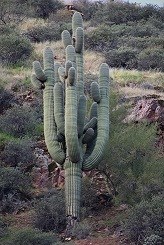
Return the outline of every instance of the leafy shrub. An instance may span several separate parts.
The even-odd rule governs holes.
[[[6,35],[4,34],[0,36],[0,48],[1,52],[0,57],[0,63],[7,64],[15,64],[28,58],[29,58],[32,53],[33,49],[33,48],[30,42],[27,38],[21,36],[17,33],[13,33]]]
[[[82,187],[81,202],[82,212],[82,216],[86,217],[90,212],[98,207],[98,203],[96,197],[97,197],[97,193],[95,184],[91,182],[92,181],[87,178],[84,178]]]
[[[79,1],[77,0],[73,0],[73,4],[75,8],[76,9],[80,12],[84,14],[84,20],[90,20],[93,16],[94,14],[101,4],[101,2],[93,2],[89,0],[83,0]]]
[[[127,37],[123,36],[122,38],[119,38],[118,44],[119,46],[130,47],[135,49],[138,50],[138,53],[145,49],[153,46],[157,46],[157,47],[162,49],[164,48],[164,44],[163,39],[162,37],[153,37],[155,36],[149,37]]]
[[[119,49],[111,50],[107,53],[106,54],[106,61],[109,66],[114,67],[121,67],[129,69],[135,68],[137,64],[137,50],[130,48],[120,47]]]
[[[31,195],[31,184],[30,177],[27,175],[23,174],[20,170],[12,168],[2,168],[1,166],[0,171],[0,212],[9,212],[11,213],[20,208],[22,208],[25,204],[25,202],[29,200]]]
[[[34,17],[37,17],[45,19],[49,18],[50,14],[54,13],[58,10],[62,8],[63,8],[63,3],[61,1],[57,0],[51,0],[47,1],[41,0],[31,0],[31,5],[33,9],[34,15]]]
[[[6,223],[4,222],[2,218],[0,218],[0,238],[4,237],[8,232],[8,228]]]
[[[6,245],[41,245],[51,245],[56,244],[56,238],[55,234],[45,233],[42,232],[38,230],[30,228],[26,228],[26,229],[19,230],[13,233],[7,242],[7,244]]]
[[[129,32],[129,36],[140,37],[148,37],[152,36],[156,37],[160,34],[160,30],[151,24],[150,23],[148,24],[149,23],[138,22],[137,24],[135,23],[134,22],[131,26],[131,30]]]
[[[7,110],[4,114],[0,116],[0,130],[9,134],[10,134],[15,137],[23,137],[26,135],[32,136],[37,134],[36,128],[37,128],[39,122],[38,115],[33,109],[27,106],[15,106]]]
[[[35,217],[34,224],[36,228],[38,228],[43,231],[54,231],[59,232],[63,231],[66,225],[65,210],[64,194],[63,191],[59,190],[56,190],[56,191],[53,195],[49,197],[45,197],[38,201],[35,206]]]
[[[76,238],[77,239],[85,239],[90,233],[91,229],[89,225],[85,222],[77,222],[72,232],[72,236]]]
[[[162,245],[162,238],[160,236],[156,235],[154,235],[154,234],[150,236],[145,238],[143,245]]]
[[[158,236],[164,239],[164,200],[162,196],[156,196],[150,201],[143,201],[134,207],[130,212],[128,217],[125,221],[125,232],[127,233],[131,240],[136,242],[139,244],[143,244],[144,240],[145,240],[149,239],[146,237],[149,237],[153,235]],[[145,243],[148,244],[152,244],[150,243]],[[154,243],[157,244],[159,243]]]
[[[40,26],[34,27],[33,28],[28,30],[25,34],[32,42],[37,42],[52,41],[56,41],[61,39],[61,34],[63,30],[68,29],[66,30],[71,30],[71,26],[70,24],[66,24],[62,22],[56,23],[52,22],[49,24],[44,26]]]
[[[4,111],[5,110],[6,110],[12,106],[12,105],[15,101],[14,95],[9,91],[4,89],[4,88],[0,86],[0,105],[1,105],[0,109],[0,113],[1,115]]]
[[[164,71],[164,54],[162,50],[163,49],[155,48],[147,48],[140,53],[138,57],[138,69],[143,70],[156,69],[160,69],[158,70]]]
[[[93,17],[93,23],[96,24],[102,22],[107,24],[112,22],[116,24],[126,23],[131,22],[135,22],[141,20],[146,20],[152,16],[154,16],[159,19],[163,18],[162,15],[162,10],[156,6],[155,5],[137,6],[133,3],[121,2],[106,2],[103,4],[101,4],[96,12]]]
[[[109,176],[111,176],[111,179],[118,193],[116,200],[119,202],[134,205],[142,200],[150,200],[153,195],[157,195],[162,192],[163,186],[163,173],[164,167],[162,163],[163,159],[157,149],[154,147],[156,139],[156,130],[157,130],[155,125],[148,125],[144,123],[134,124],[128,124],[122,123],[127,113],[127,109],[125,104],[123,104],[118,95],[114,93],[111,93],[110,98],[110,102],[111,108],[110,112],[111,122],[111,128],[109,138],[109,143],[106,149],[102,163],[99,165],[99,169],[104,172]],[[110,184],[108,188],[111,188]]]
[[[7,166],[15,167],[18,166],[25,170],[27,170],[29,167],[34,165],[35,161],[35,157],[33,151],[33,147],[34,145],[31,140],[27,139],[19,139],[18,141],[14,140],[10,141],[5,145],[4,150],[2,154],[2,159]]]
[[[98,51],[105,51],[116,47],[117,45],[117,36],[116,34],[112,32],[111,27],[103,24],[97,27],[97,28],[92,30],[87,33],[85,41],[86,48]]]

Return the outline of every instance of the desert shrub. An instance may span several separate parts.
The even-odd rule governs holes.
[[[35,208],[35,214],[34,225],[37,229],[38,228],[43,231],[51,231],[59,232],[63,231],[66,225],[65,210],[64,194],[62,190],[56,190],[56,192],[54,192],[52,196],[44,197],[36,203]]]
[[[121,67],[129,69],[134,68],[137,66],[137,51],[136,49],[121,47],[118,49],[111,50],[107,53],[106,54],[106,61],[109,66],[114,67]]]
[[[8,25],[0,25],[0,33],[1,35],[5,35],[12,34],[13,33],[13,29]]]
[[[52,41],[56,41],[61,39],[61,34],[63,30],[68,29],[66,30],[71,30],[71,26],[70,24],[66,24],[62,22],[54,23],[56,22],[52,22],[48,24],[47,25],[34,27],[33,28],[28,30],[25,34],[32,42],[37,42]]]
[[[109,26],[105,25],[101,24],[103,25],[98,26],[97,28],[92,30],[87,33],[85,41],[85,45],[87,49],[90,49],[98,51],[106,51],[107,49],[111,49],[116,47],[117,45],[117,38],[116,34],[112,32],[111,28]]]
[[[78,9],[76,10],[84,14],[84,20],[90,20],[93,16],[96,11],[99,7],[100,5],[101,7],[101,2],[93,2],[89,0],[83,0],[79,1],[77,0],[73,0],[73,4],[75,9]]]
[[[141,7],[136,8],[135,4],[115,2],[107,2],[101,6],[95,14],[93,18],[94,24],[96,21],[96,23],[100,21],[107,23],[112,22],[116,24],[126,23],[130,21],[136,21],[140,19],[141,19],[140,12],[139,14],[140,8]]]
[[[6,245],[37,245],[51,245],[56,244],[56,238],[55,234],[45,233],[42,232],[38,230],[30,228],[29,228],[18,230],[11,234],[10,237],[6,243]]]
[[[91,227],[87,224],[89,223],[83,222],[77,222],[72,232],[72,236],[76,238],[77,239],[84,239],[90,234],[91,230]]]
[[[6,35],[4,34],[0,36],[0,51],[1,49],[0,58],[0,63],[7,64],[15,64],[28,58],[29,58],[32,53],[33,49],[33,48],[30,42],[27,38],[20,36],[19,33],[14,33],[13,31],[13,33]]]
[[[146,20],[150,17],[153,16],[159,19],[163,18],[162,17],[162,10],[156,6],[152,5],[140,6],[135,6],[137,5],[133,3],[121,2],[105,2],[104,4],[100,5],[98,9],[95,13],[92,20],[94,24],[99,24],[100,21],[104,23],[110,23],[112,22],[116,24],[126,23],[130,22],[134,22],[144,19],[142,20]]]
[[[92,181],[88,178],[84,178],[82,186],[81,200],[82,216],[86,217],[92,211],[97,208],[98,208],[99,204],[96,197],[97,197],[97,192],[95,183],[91,182]]]
[[[51,0],[47,1],[41,0],[31,0],[31,4],[33,11],[34,18],[35,17],[37,17],[45,19],[49,18],[50,14],[55,13],[60,9],[63,8],[63,3],[61,1],[57,0]]]
[[[26,170],[35,164],[35,160],[36,160],[33,152],[34,144],[31,140],[27,139],[20,139],[16,140],[12,140],[7,143],[4,148],[2,155],[2,159],[5,164],[5,165],[9,166],[14,167],[18,166],[25,170]]]
[[[38,114],[31,108],[27,106],[15,106],[10,109],[6,110],[4,114],[0,116],[0,130],[9,134],[10,134],[15,137],[23,137],[27,135],[32,136],[37,135],[37,133],[36,129],[39,122]]]
[[[155,147],[156,137],[156,126],[152,124],[140,123],[136,124],[130,123],[126,124],[123,120],[125,119],[127,113],[127,109],[125,105],[117,94],[111,92],[110,99],[110,113],[111,123],[109,135],[109,143],[106,149],[102,163],[99,165],[99,169],[107,174],[111,179],[118,193],[116,200],[120,203],[127,203],[131,205],[134,205],[142,200],[150,200],[153,195],[157,195],[162,192],[163,186],[163,172],[164,168],[162,162],[163,160],[158,151]],[[108,187],[111,188],[110,182]]]
[[[162,237],[161,237],[157,235],[151,234],[153,235],[149,235],[151,236],[145,238],[143,245],[162,245]]]
[[[25,202],[29,200],[31,196],[31,181],[29,176],[25,174],[23,174],[20,170],[12,168],[7,168],[1,167],[0,170],[0,212],[7,212],[11,213],[17,210],[24,208],[26,203]]]
[[[155,46],[162,49],[164,48],[164,44],[163,39],[162,37],[131,37],[127,37],[123,36],[122,38],[119,38],[118,44],[119,46],[130,47],[138,50],[138,53],[145,49],[150,47]]]
[[[162,196],[156,196],[150,201],[143,201],[135,206],[129,213],[128,217],[125,221],[124,227],[126,233],[132,241],[137,242],[137,244],[143,244],[144,240],[151,239],[149,238],[153,235],[158,236],[164,239],[164,200]],[[148,244],[152,244],[150,243],[145,243]],[[159,243],[154,243],[157,244]]]
[[[0,114],[1,114],[6,110],[12,106],[12,105],[15,101],[14,95],[9,91],[4,89],[4,88],[0,86],[0,106],[1,104],[0,110]]]
[[[0,218],[0,239],[5,236],[8,232],[8,227],[6,223],[5,223],[1,217]]]
[[[156,37],[160,34],[160,30],[151,24],[150,23],[138,22],[137,24],[135,23],[134,22],[131,26],[131,30],[129,32],[129,36],[140,37],[149,37],[153,36]]]
[[[138,69],[143,70],[156,69],[160,69],[158,70],[164,71],[164,54],[162,50],[163,49],[157,48],[148,48],[144,50],[138,55]]]

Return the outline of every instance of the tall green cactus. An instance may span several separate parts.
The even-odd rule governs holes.
[[[54,56],[52,50],[48,47],[45,48],[43,56],[44,66],[43,71],[40,64],[37,60],[33,64],[33,72],[31,78],[31,80],[35,87],[43,89],[44,111],[44,127],[45,141],[49,152],[53,159],[65,169],[65,189],[67,213],[68,218],[79,219],[80,213],[80,198],[82,171],[88,171],[96,167],[101,161],[106,144],[108,140],[109,122],[109,69],[107,64],[103,63],[100,67],[98,83],[93,82],[91,86],[91,91],[93,102],[88,116],[88,120],[86,123],[86,96],[84,95],[83,62],[83,41],[84,37],[83,30],[83,21],[80,13],[76,12],[74,12],[72,23],[73,34],[72,38],[67,30],[63,31],[62,36],[63,43],[66,50],[66,62],[64,67],[57,63],[54,64]]]

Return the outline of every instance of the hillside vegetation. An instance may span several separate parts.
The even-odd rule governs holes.
[[[81,206],[82,210],[82,221],[74,232],[75,239],[67,244],[87,245],[91,242],[96,245],[103,244],[135,244],[154,245],[161,244],[164,237],[163,226],[164,222],[163,209],[164,168],[163,141],[163,126],[162,122],[149,120],[135,121],[128,121],[127,118],[139,100],[155,99],[163,109],[164,88],[164,8],[151,5],[142,6],[134,4],[104,1],[91,2],[87,0],[77,1],[73,1],[74,8],[83,14],[85,33],[85,51],[84,55],[85,63],[85,92],[90,106],[90,85],[92,81],[96,81],[99,67],[102,62],[107,62],[110,67],[111,84],[110,97],[110,128],[109,141],[102,161],[98,169],[93,173],[85,174],[83,186]],[[65,54],[61,40],[61,33],[65,28],[71,32],[71,18],[72,12],[66,9],[62,1],[56,0],[43,1],[2,0],[0,4],[0,151],[0,245],[26,245],[37,244],[42,245],[64,244],[59,240],[65,228],[63,185],[54,188],[53,176],[55,166],[45,147],[43,132],[43,125],[42,92],[39,92],[32,87],[30,79],[33,61],[38,60],[42,63],[42,52],[45,46],[50,46],[54,52],[54,60],[64,65]],[[48,174],[48,182],[45,186],[43,178],[37,186],[35,172],[39,167],[39,158],[36,152],[38,148],[49,161]],[[106,199],[102,201],[100,193],[104,195]]]

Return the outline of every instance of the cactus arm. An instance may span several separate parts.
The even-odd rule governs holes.
[[[72,62],[73,67],[76,69],[76,63],[75,50],[73,46],[72,45],[68,45],[66,49],[66,61],[68,61]]]
[[[66,80],[66,95],[65,114],[65,129],[66,145],[69,157],[72,162],[78,162],[80,159],[80,152],[78,139],[77,124],[77,95],[75,81],[75,70],[72,66],[69,70],[68,74],[68,78]]]
[[[75,12],[72,18],[72,25],[73,37],[75,37],[76,29],[79,27],[83,28],[83,20],[81,14],[79,12]]]
[[[76,57],[77,73],[77,86],[78,96],[80,96],[84,94],[84,83],[83,81],[84,77],[83,72],[84,68],[83,61],[83,54],[84,38],[83,29],[80,27],[79,26],[76,30],[75,35],[75,47]]]
[[[91,85],[91,93],[92,97],[95,102],[99,103],[101,99],[99,88],[99,84],[96,82],[92,82]]]
[[[86,96],[82,95],[84,96],[80,96],[80,98],[78,102],[78,111],[77,120],[78,134],[79,139],[82,136],[85,122],[86,108]]]
[[[83,144],[87,144],[93,140],[94,134],[94,130],[92,128],[88,128],[86,132],[83,137],[82,142]]]
[[[47,79],[47,78],[45,74],[42,69],[39,61],[34,61],[33,64],[33,69],[35,73],[35,74],[39,81],[40,80],[41,82],[45,82]]]
[[[38,89],[42,89],[46,86],[43,85],[45,84],[43,83],[38,79],[34,73],[32,73],[31,76],[31,81],[34,87]]]
[[[65,81],[66,73],[65,72],[65,68],[63,67],[59,67],[58,72],[60,80],[61,81],[64,83]]]
[[[61,65],[60,63],[56,62],[55,61],[54,68],[54,83],[60,82],[61,81],[59,75],[58,70],[60,69]]]
[[[54,120],[54,109],[53,88],[52,86],[48,86],[44,89],[43,93],[44,107],[44,129],[45,141],[49,152],[51,156],[54,160],[55,161],[60,164],[63,164],[65,160],[65,154],[61,148],[60,147],[58,140],[57,133],[57,129],[56,124]]]
[[[93,119],[91,118],[96,117],[97,118],[98,117],[97,112],[97,107],[98,107],[96,102],[93,102],[90,108],[89,115],[89,119]]]
[[[65,125],[64,108],[64,97],[63,88],[62,84],[58,82],[58,83],[55,84],[54,89],[54,112],[55,120],[57,127],[58,131],[64,136],[65,132]]]
[[[97,136],[96,143],[94,148],[90,156],[84,158],[83,166],[83,170],[90,170],[97,166],[102,159],[103,153],[105,149],[105,147],[108,141],[109,127],[109,68],[107,64],[103,63],[100,67],[99,80],[100,89],[100,93],[101,99],[98,105],[98,119]]]
[[[72,45],[72,39],[70,34],[69,31],[65,30],[62,32],[61,38],[62,36],[62,41],[65,49],[68,45]]]
[[[93,128],[94,129],[97,125],[97,119],[98,118],[94,117],[84,126],[84,128],[83,132],[85,133],[89,128]]]

